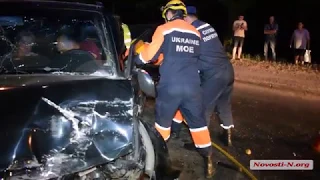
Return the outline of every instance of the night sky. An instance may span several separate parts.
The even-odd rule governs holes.
[[[316,50],[320,48],[320,37],[316,26],[319,26],[319,15],[315,15],[319,10],[318,5],[318,1],[314,0],[304,0],[300,1],[284,0],[199,0],[183,0],[188,5],[194,5],[198,8],[199,18],[211,24],[217,31],[221,40],[227,39],[233,35],[231,31],[233,20],[235,20],[239,14],[243,14],[248,24],[248,30],[246,36],[243,53],[258,54],[263,54],[263,47],[264,39],[263,30],[264,24],[268,22],[268,18],[271,14],[275,16],[276,21],[279,25],[278,41],[277,46],[278,57],[291,60],[292,58],[292,50],[289,48],[290,40],[293,30],[297,27],[297,23],[301,21],[305,24],[305,28],[309,30],[311,38],[312,61],[320,63],[320,52]],[[119,0],[115,1],[111,0],[105,0],[107,1],[102,1],[108,9],[120,15],[124,22],[131,26],[137,24],[158,24],[163,23],[163,19],[161,19],[161,13],[159,9],[161,6],[166,4],[169,0]]]

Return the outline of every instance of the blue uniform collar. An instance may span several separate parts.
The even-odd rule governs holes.
[[[198,20],[193,21],[191,24],[191,25],[196,26],[200,24],[200,20],[196,19]]]

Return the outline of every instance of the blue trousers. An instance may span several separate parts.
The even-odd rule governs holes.
[[[195,145],[198,149],[201,155],[205,156],[209,155],[212,151],[210,134],[204,117],[203,98],[202,100],[203,94],[202,89],[199,84],[180,83],[172,83],[168,84],[159,84],[157,87],[156,110],[156,119],[155,126],[164,139],[164,140],[168,140],[170,136],[170,132],[172,124],[172,120],[177,110],[179,109],[185,118],[188,124],[191,135]]]
[[[266,39],[264,45],[264,55],[265,59],[268,59],[268,52],[269,44],[272,52],[272,56],[273,60],[276,60],[276,39]]]
[[[216,72],[210,71],[212,72],[204,72],[201,74],[203,94],[203,104],[207,125],[209,125],[211,117],[214,112],[216,113],[220,120],[221,124],[220,124],[222,128],[227,129],[234,127],[232,114],[231,107],[231,98],[233,90],[234,80],[234,72],[233,68],[231,64],[224,66]],[[181,122],[177,121],[173,121],[172,128],[172,132],[179,132],[181,128]]]

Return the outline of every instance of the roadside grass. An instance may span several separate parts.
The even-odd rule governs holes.
[[[320,65],[316,64],[310,64],[298,65],[286,62],[285,59],[278,59],[278,61],[277,62],[273,61],[265,61],[263,57],[261,55],[243,54],[242,57],[242,61],[236,60],[232,60],[232,63],[235,65],[242,66],[246,66],[265,69],[275,71],[275,73],[279,72],[294,73],[308,73],[319,74],[320,72]],[[232,58],[232,53],[228,53],[232,51],[232,38],[227,38],[224,42],[224,46],[227,52],[230,59]]]
[[[232,64],[238,66],[243,66],[260,68],[264,69],[271,70],[278,72],[299,73],[307,73],[320,74],[320,65],[316,64],[310,64],[310,63],[302,65],[299,65],[286,62],[282,59],[278,59],[278,61],[267,61],[263,59],[260,55],[256,55],[244,54],[243,53],[241,61],[239,60],[231,60]],[[230,60],[232,56],[229,52],[228,55],[230,58]]]

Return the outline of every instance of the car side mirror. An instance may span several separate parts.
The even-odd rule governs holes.
[[[149,74],[149,73],[142,69],[136,68],[137,78],[138,76],[138,81],[140,88],[147,96],[155,98],[156,97],[156,93],[155,84],[152,78]]]

